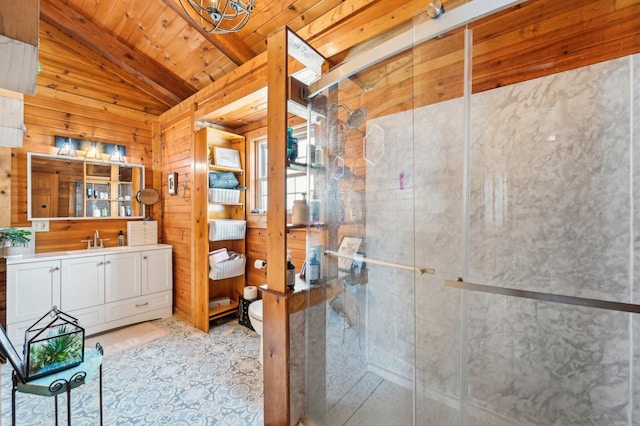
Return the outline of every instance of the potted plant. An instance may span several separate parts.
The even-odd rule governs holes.
[[[59,310],[54,306],[51,310],[25,331],[25,338],[24,353],[27,366],[26,372],[27,381],[79,365],[84,360],[84,329],[80,325],[77,319]]]
[[[26,246],[30,240],[31,231],[15,228],[4,228],[0,230],[0,248],[2,248],[5,257],[9,256],[14,255],[12,248],[22,248]]]

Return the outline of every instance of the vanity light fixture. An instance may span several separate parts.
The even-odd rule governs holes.
[[[125,164],[125,159],[118,145],[115,145],[112,153],[109,158],[109,162],[113,162]]]
[[[92,142],[91,147],[86,151],[85,155],[85,159],[96,160],[103,161],[101,154],[98,149],[97,146],[96,142]]]
[[[202,27],[205,32],[212,33],[230,33],[235,32],[243,28],[248,21],[253,11],[255,0],[247,0],[245,4],[242,0],[178,0],[184,10],[195,23]]]
[[[71,144],[71,139],[72,138],[68,137],[65,143],[60,147],[57,153],[57,155],[64,156],[69,156],[76,157],[77,155],[72,143]]]

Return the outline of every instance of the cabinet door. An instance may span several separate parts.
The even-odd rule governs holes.
[[[61,262],[62,272],[61,297],[61,310],[69,311],[104,304],[105,298],[105,281],[104,277],[105,267],[105,255],[94,256],[63,259]]]
[[[141,255],[139,251],[132,253],[123,253],[113,254],[105,256],[106,260],[105,276],[106,280],[106,302],[111,302],[136,297],[141,295]]]
[[[142,292],[143,295],[172,289],[172,251],[169,247],[168,249],[142,251],[142,257],[143,261],[142,278],[143,287]]]
[[[6,303],[7,317],[7,324],[30,320],[34,322],[44,315],[54,306],[60,306],[60,261],[42,261],[17,264],[7,266],[7,299]]]

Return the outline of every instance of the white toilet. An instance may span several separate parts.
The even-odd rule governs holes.
[[[259,362],[262,363],[263,361],[263,340],[262,336],[263,330],[263,303],[262,299],[252,302],[249,306],[249,316],[251,324],[255,331],[259,334],[260,338],[260,343]]]

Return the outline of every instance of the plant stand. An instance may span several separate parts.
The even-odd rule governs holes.
[[[71,426],[71,390],[83,384],[98,371],[99,373],[99,395],[100,417],[100,425],[103,424],[102,372],[103,349],[98,343],[95,349],[85,349],[84,360],[81,364],[73,368],[65,370],[30,381],[26,383],[22,383],[14,370],[12,376],[13,385],[12,390],[12,425],[16,426],[16,392],[55,397],[55,425],[58,426],[58,395],[66,392],[67,400],[67,425]]]

